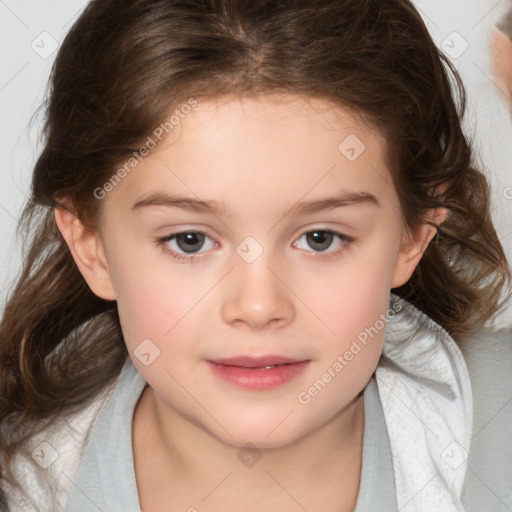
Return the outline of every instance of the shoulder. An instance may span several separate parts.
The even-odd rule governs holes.
[[[495,402],[499,399],[512,400],[512,328],[510,329],[494,331],[490,329],[481,329],[470,334],[461,339],[457,343],[464,357],[473,387],[474,400],[480,400],[488,398],[490,402]]]
[[[458,342],[468,368],[472,387],[474,412],[472,437],[464,495],[468,512],[480,510],[510,510],[512,506],[512,434],[512,330],[493,331],[488,329],[483,329],[467,336]]]
[[[457,343],[462,352],[469,372],[473,395],[474,407],[474,425],[473,438],[491,423],[496,427],[500,427],[512,435],[512,330],[493,331],[488,329],[483,329],[467,336]],[[511,420],[508,424],[506,419]]]

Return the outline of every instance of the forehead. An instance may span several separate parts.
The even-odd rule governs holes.
[[[384,192],[391,182],[387,165],[387,144],[380,131],[352,112],[325,100],[294,95],[270,95],[257,97],[197,99],[197,105],[181,118],[167,136],[142,160],[113,192],[118,200],[134,201],[147,193],[159,190],[178,191],[197,197],[230,198],[241,203],[266,199],[273,201],[297,198],[342,186],[349,191]]]

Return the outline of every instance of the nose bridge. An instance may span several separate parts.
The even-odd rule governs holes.
[[[252,237],[248,237],[237,247],[233,270],[230,274],[230,278],[222,309],[224,320],[229,323],[245,323],[254,328],[260,328],[272,322],[281,324],[289,322],[294,317],[294,310],[289,290],[284,285],[279,277],[279,266],[271,257],[271,252],[267,250]]]

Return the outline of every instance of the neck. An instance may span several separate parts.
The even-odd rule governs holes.
[[[245,499],[251,496],[261,501],[262,494],[274,489],[276,498],[280,495],[297,496],[296,501],[303,504],[309,500],[314,510],[318,505],[319,499],[324,500],[335,495],[339,498],[335,510],[352,510],[356,503],[360,479],[364,422],[363,394],[361,394],[325,424],[292,443],[283,447],[262,450],[236,447],[228,445],[214,437],[200,426],[191,422],[170,407],[148,387],[137,408],[144,419],[144,447],[140,445],[139,453],[151,454],[152,465],[159,468],[160,474],[167,474],[172,481],[181,484],[182,488],[193,487],[196,494],[208,495],[207,489],[215,490],[207,501],[220,504],[219,509],[230,510],[226,504],[237,492]],[[269,503],[267,507],[262,506],[261,510],[272,510],[273,506]]]

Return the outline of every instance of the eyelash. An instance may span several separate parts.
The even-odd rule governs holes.
[[[160,238],[156,238],[156,244],[167,254],[173,259],[179,263],[193,263],[201,253],[185,256],[169,248],[168,242],[179,235],[190,234],[200,234],[208,238],[211,238],[207,233],[199,229],[179,232]],[[335,251],[326,253],[322,251],[311,251],[317,259],[328,260],[336,257],[355,241],[355,239],[344,234],[328,229],[314,229],[303,232],[297,240],[310,233],[322,233],[331,234],[338,238],[342,244],[340,248]],[[324,256],[325,253],[329,256]]]
[[[185,256],[170,249],[167,243],[174,238],[179,235],[186,234],[200,234],[206,237],[210,238],[207,233],[199,229],[184,231],[178,232],[156,240],[158,246],[162,248],[165,253],[169,255],[173,259],[179,263],[193,263],[198,255],[196,254],[192,254],[188,256]]]

